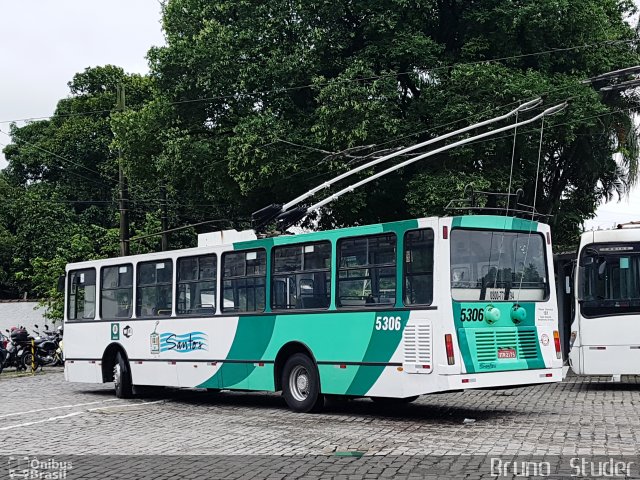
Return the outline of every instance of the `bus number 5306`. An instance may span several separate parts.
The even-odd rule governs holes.
[[[401,317],[397,316],[398,317],[390,316],[376,316],[375,329],[378,330],[397,330],[397,331],[401,330]]]

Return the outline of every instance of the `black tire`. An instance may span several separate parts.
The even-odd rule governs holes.
[[[390,397],[371,397],[372,400],[377,404],[381,406],[394,406],[408,404],[413,402],[419,398],[419,396],[413,396],[409,397],[402,398]]]
[[[122,354],[119,351],[116,355],[114,370],[114,384],[115,394],[117,398],[125,399],[133,397],[133,389],[129,364]]]
[[[40,366],[38,362],[38,357],[33,355],[30,351],[26,351],[22,356],[21,360],[23,369],[27,371],[35,372],[38,368]]]
[[[313,361],[305,354],[297,353],[288,358],[283,368],[282,381],[282,394],[288,406],[294,411],[303,413],[320,411],[324,405],[324,397],[321,393],[319,376],[317,368]]]

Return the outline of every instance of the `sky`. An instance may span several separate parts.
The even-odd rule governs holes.
[[[49,116],[53,113],[58,100],[67,96],[69,92],[67,84],[77,72],[82,72],[85,68],[111,64],[122,67],[127,73],[148,73],[146,54],[150,47],[165,44],[161,26],[161,6],[157,0],[0,0],[0,121]],[[0,151],[9,142],[9,138],[0,132]],[[0,130],[8,133],[9,123],[0,123]],[[0,152],[0,169],[7,165],[4,157]],[[25,123],[18,122],[19,127]]]
[[[8,132],[9,120],[51,116],[58,100],[69,95],[67,84],[75,74],[89,67],[111,64],[119,66],[129,73],[148,73],[146,54],[150,47],[165,44],[161,26],[161,7],[158,0],[33,0],[0,0],[0,131]],[[610,228],[616,223],[640,219],[640,185],[632,191],[629,198],[603,205],[598,209],[596,218],[587,222],[585,228]],[[10,140],[0,132],[0,151]],[[4,156],[0,153],[0,168],[6,166]]]

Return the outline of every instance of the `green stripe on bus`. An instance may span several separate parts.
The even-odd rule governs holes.
[[[402,334],[409,318],[409,312],[403,311],[393,313],[393,317],[400,317],[401,321],[401,326],[400,330],[374,330],[363,359],[363,363],[387,363],[391,358],[398,347],[402,339]],[[364,365],[358,367],[358,370],[353,380],[345,393],[348,395],[365,395],[373,386],[383,372],[386,366],[376,366]],[[375,317],[373,320],[375,326]],[[376,317],[381,315],[376,314]]]
[[[240,316],[232,345],[226,360],[257,360],[264,359],[264,354],[273,335],[275,323],[275,315],[264,315],[260,316]],[[199,388],[249,388],[246,379],[252,373],[256,366],[250,363],[229,363],[225,362],[216,373],[209,379],[196,387]]]

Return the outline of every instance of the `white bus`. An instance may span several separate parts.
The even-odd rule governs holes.
[[[65,372],[68,382],[114,383],[117,396],[130,397],[136,384],[192,388],[282,391],[287,404],[296,411],[318,410],[327,395],[366,396],[381,401],[409,402],[421,394],[471,388],[488,388],[558,382],[563,378],[549,226],[532,220],[502,216],[480,215],[417,219],[334,230],[258,239],[252,231],[203,235],[197,248],[70,264],[66,270],[65,347]]]
[[[569,360],[574,373],[585,375],[640,375],[640,224],[625,224],[616,229],[592,231],[582,234],[578,252],[575,288],[574,314],[571,333]]]

